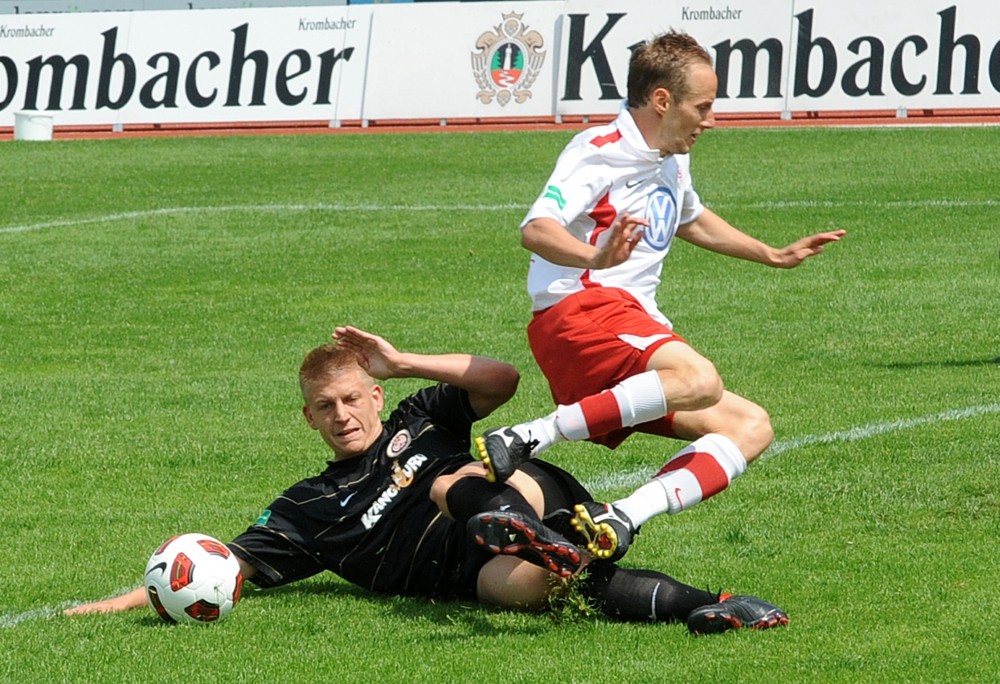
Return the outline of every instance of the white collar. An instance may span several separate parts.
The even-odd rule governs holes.
[[[650,148],[638,127],[627,105],[627,100],[623,100],[616,121],[616,125],[624,140],[633,150],[637,155],[650,161],[658,162],[664,158],[658,149]]]

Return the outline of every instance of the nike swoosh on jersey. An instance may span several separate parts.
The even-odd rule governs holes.
[[[626,188],[631,188],[635,187],[644,182],[647,178],[640,178],[642,179],[631,180],[626,182],[625,185]]]
[[[345,507],[358,491],[353,491],[342,499],[340,501],[340,506]]]

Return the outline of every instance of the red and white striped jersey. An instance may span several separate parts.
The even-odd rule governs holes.
[[[617,118],[609,124],[590,128],[574,137],[561,154],[541,194],[531,207],[522,225],[535,218],[548,217],[556,220],[578,239],[599,246],[608,238],[608,231],[617,216],[624,212],[645,218],[649,223],[639,244],[626,262],[616,267],[594,271],[556,265],[533,253],[528,272],[528,288],[535,312],[550,307],[568,295],[588,287],[602,286],[621,288],[633,294],[653,318],[669,325],[669,321],[658,309],[655,299],[663,264],[678,226],[697,220],[704,208],[691,182],[689,154],[664,156],[647,145],[627,108],[623,106]]]

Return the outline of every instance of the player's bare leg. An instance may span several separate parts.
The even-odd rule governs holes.
[[[672,456],[651,481],[640,487],[627,497],[612,503],[638,527],[651,518],[662,513],[677,514],[726,489],[733,480],[744,472],[749,462],[759,456],[771,441],[773,433],[768,415],[760,407],[737,395],[725,391],[721,401],[710,409],[691,412],[678,412],[673,418],[672,429],[676,436],[694,440]]]
[[[720,434],[731,440],[739,449],[748,463],[752,462],[764,452],[773,440],[774,434],[769,415],[762,407],[747,399],[726,390],[719,402],[708,409],[696,411],[679,411],[673,415],[672,427],[678,438],[693,441],[707,434]]]

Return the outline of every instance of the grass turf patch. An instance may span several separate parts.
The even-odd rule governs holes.
[[[102,597],[136,585],[151,549],[173,533],[196,530],[226,539],[242,531],[284,487],[321,469],[328,454],[300,417],[295,372],[303,354],[342,322],[378,331],[403,349],[428,352],[462,350],[508,359],[523,372],[519,395],[489,419],[489,426],[535,416],[551,408],[548,391],[527,347],[526,257],[515,230],[569,134],[517,133],[185,138],[0,145],[0,251],[0,397],[4,586],[0,596],[0,676],[26,681],[266,680],[459,681],[490,677],[516,682],[748,678],[754,674],[817,681],[986,681],[1000,663],[981,641],[1000,611],[990,598],[995,572],[1000,436],[1000,332],[995,321],[1000,266],[994,182],[1000,129],[937,129],[719,130],[701,140],[693,156],[694,181],[704,200],[735,224],[776,245],[819,230],[846,227],[849,236],[798,270],[778,272],[676,244],[667,262],[659,300],[681,333],[717,364],[729,388],[768,408],[783,450],[761,460],[722,495],[680,516],[649,521],[623,565],[658,569],[691,584],[758,594],[786,608],[793,622],[783,631],[693,639],[682,626],[640,626],[499,612],[468,604],[370,596],[329,575],[270,592],[250,591],[231,618],[208,629],[171,628],[149,612],[67,619],[53,616],[60,605]],[[547,454],[607,499],[627,493],[682,445],[637,435],[613,453],[590,445],[559,445]],[[390,404],[420,384],[396,380],[386,387]]]

